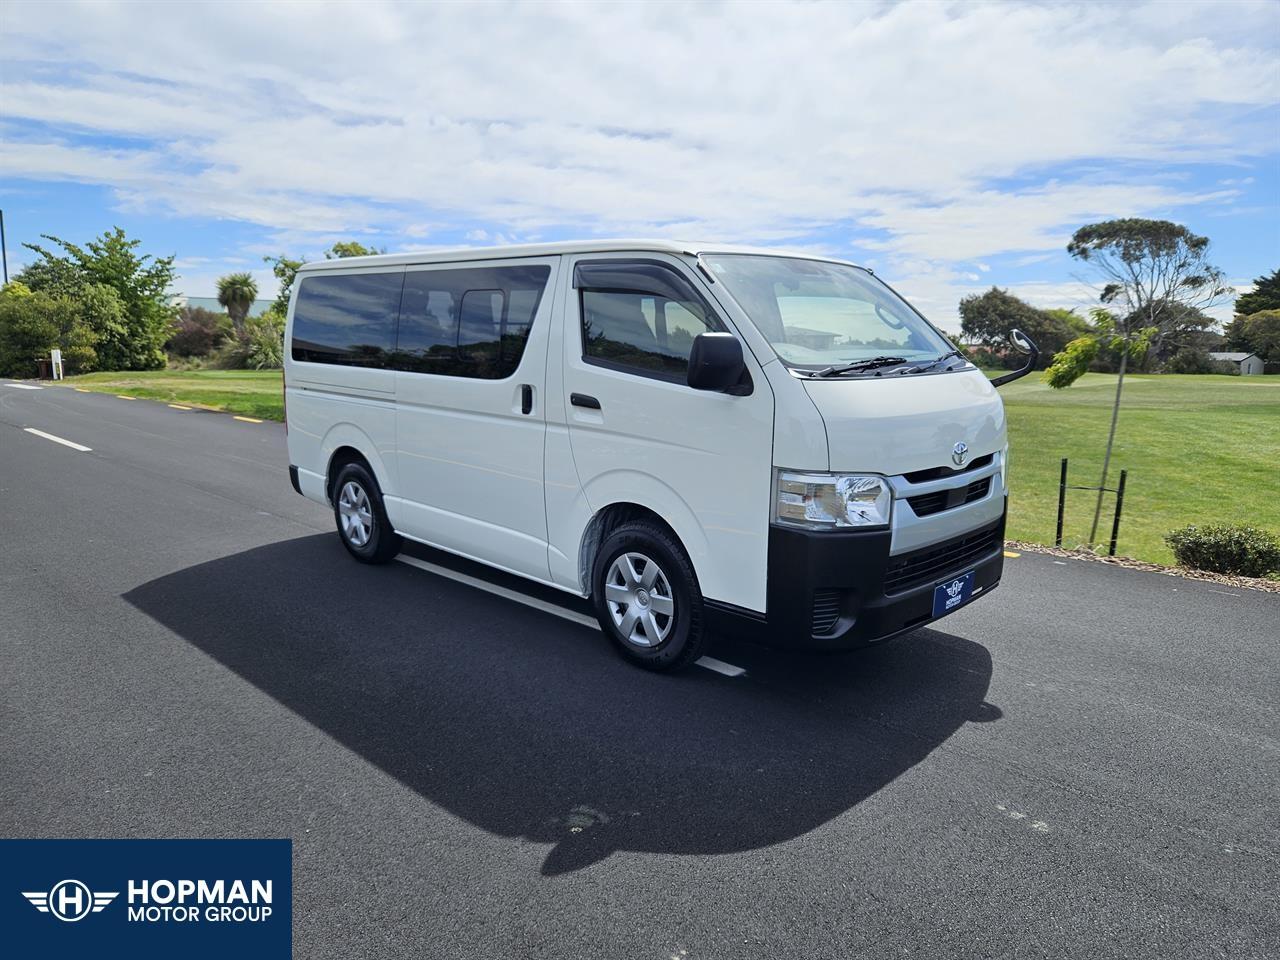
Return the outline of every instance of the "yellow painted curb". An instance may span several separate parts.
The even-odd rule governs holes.
[[[243,416],[235,415],[233,418],[237,420],[245,422],[258,424],[265,422],[262,420]]]
[[[1008,551],[1004,551],[1004,557],[1009,558],[1017,558],[1021,556],[1020,552]]]
[[[116,395],[117,398],[126,400],[130,400],[130,401],[138,399],[138,398],[130,396],[122,395]]]
[[[192,409],[191,407],[171,403],[167,405],[173,409],[184,411],[188,411]]]
[[[83,388],[73,388],[78,392],[82,392],[87,393],[91,392],[90,390]]]

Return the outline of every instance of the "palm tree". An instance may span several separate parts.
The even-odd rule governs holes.
[[[243,272],[229,274],[218,279],[218,301],[227,311],[233,323],[237,336],[242,337],[244,333],[244,322],[250,308],[257,297],[257,285],[250,273]]]

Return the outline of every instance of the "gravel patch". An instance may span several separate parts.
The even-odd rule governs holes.
[[[1121,556],[1112,557],[1100,555],[1086,549],[1068,549],[1014,540],[1006,540],[1006,548],[1055,556],[1103,563],[1137,570],[1217,583],[1234,587],[1280,594],[1280,580],[1229,575],[1188,568],[1163,565]]]

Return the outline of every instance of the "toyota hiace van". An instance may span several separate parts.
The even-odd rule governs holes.
[[[411,539],[591,600],[602,628],[627,658],[650,669],[673,669],[694,661],[711,631],[830,651],[866,645],[921,627],[994,590],[1002,575],[1008,455],[1004,411],[994,385],[939,331],[868,269],[819,256],[662,241],[593,241],[352,258],[307,264],[296,274],[286,330],[285,392],[291,481],[298,492],[333,509],[342,543],[360,562],[386,562]]]

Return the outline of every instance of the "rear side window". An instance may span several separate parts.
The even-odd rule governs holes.
[[[394,364],[399,370],[486,379],[500,379],[512,375],[518,366],[551,271],[549,266],[543,265],[411,270],[406,275]]]
[[[574,274],[581,300],[583,356],[586,362],[684,383],[694,337],[702,333],[725,329],[685,277],[667,265],[654,261],[581,261]]]
[[[396,324],[404,276],[402,272],[305,277],[300,281],[294,315],[291,348],[293,360],[370,367],[385,367],[395,346]]]

